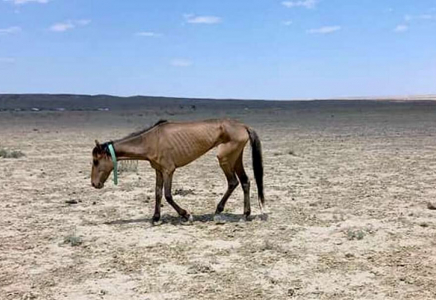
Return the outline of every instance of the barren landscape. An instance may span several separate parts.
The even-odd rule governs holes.
[[[156,104],[112,109],[110,100],[90,110],[14,110],[14,101],[4,102],[0,114],[0,149],[22,152],[25,156],[18,158],[0,158],[0,299],[114,299],[436,299],[436,212],[431,204],[436,202],[436,101],[399,102],[386,101],[236,102],[168,102],[156,100]],[[222,117],[235,118],[256,129],[263,143],[266,204],[270,215],[267,221],[260,221],[248,144],[245,153],[245,165],[252,182],[251,196],[253,220],[240,223],[243,205],[242,191],[239,186],[226,205],[224,225],[213,222],[213,212],[226,188],[226,181],[213,151],[175,173],[173,187],[176,202],[194,214],[193,225],[181,224],[175,211],[164,201],[162,225],[152,226],[150,221],[154,207],[154,172],[147,162],[139,162],[138,166],[121,173],[119,186],[114,186],[111,175],[103,190],[92,189],[90,181],[91,154],[95,138],[102,142],[122,137],[162,119],[181,121]],[[25,104],[26,108],[38,108],[39,102]]]

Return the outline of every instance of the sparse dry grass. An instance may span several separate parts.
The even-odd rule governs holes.
[[[125,173],[137,173],[138,171],[138,161],[134,160],[125,160],[127,161],[122,161],[120,162],[118,167],[118,171],[120,174]]]
[[[15,159],[23,157],[26,155],[22,152],[17,150],[10,150],[2,148],[0,150],[0,158],[13,158]]]
[[[237,188],[225,207],[226,223],[216,225],[212,215],[227,186],[213,151],[175,173],[173,187],[176,202],[193,213],[196,221],[190,226],[181,225],[175,211],[163,200],[162,225],[152,226],[150,219],[154,210],[154,172],[146,163],[127,167],[118,187],[109,180],[103,190],[91,189],[89,182],[89,156],[95,137],[107,140],[123,136],[146,123],[142,114],[63,113],[52,119],[24,115],[13,127],[7,113],[0,116],[0,135],[7,143],[1,144],[8,149],[26,149],[27,159],[18,160],[0,159],[0,197],[7,200],[0,201],[0,287],[0,299],[112,299],[207,299],[214,300],[237,299],[313,299],[334,300],[357,299],[436,299],[436,289],[433,282],[436,277],[434,238],[436,234],[435,210],[426,203],[434,200],[436,127],[434,112],[428,110],[400,109],[366,110],[356,106],[355,110],[269,111],[225,112],[221,114],[233,116],[255,128],[261,138],[264,151],[266,204],[271,213],[267,222],[260,221],[249,149],[244,152],[244,162],[251,181],[253,221],[239,222],[243,208],[242,188]],[[173,119],[214,118],[218,113],[214,111],[204,115],[176,115]],[[164,112],[145,117],[158,119]],[[72,205],[65,202],[70,199],[81,199]],[[36,127],[45,129],[35,134],[31,129]],[[16,138],[25,128],[29,133]],[[52,134],[62,126],[62,134]]]

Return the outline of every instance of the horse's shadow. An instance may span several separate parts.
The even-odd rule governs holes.
[[[220,223],[236,223],[240,222],[243,218],[243,216],[239,214],[221,213],[219,223],[215,218],[215,214],[211,214],[193,215],[193,222],[209,223],[210,222],[222,224]],[[152,218],[139,218],[137,219],[125,219],[110,221],[103,223],[106,225],[120,225],[127,224],[144,223],[148,223],[152,224]],[[172,215],[166,214],[161,217],[161,219],[159,223],[164,224],[170,224],[174,225],[189,224],[188,222],[184,221],[179,217]],[[250,217],[247,221],[251,221],[254,217]]]

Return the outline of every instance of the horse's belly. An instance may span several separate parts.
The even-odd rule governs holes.
[[[192,162],[203,155],[209,151],[212,147],[210,147],[208,148],[199,150],[191,152],[186,155],[177,155],[174,157],[174,161],[176,165],[176,167],[181,167],[186,165]]]
[[[198,125],[195,127],[185,128],[181,128],[180,131],[176,131],[169,135],[167,141],[167,149],[169,149],[171,154],[171,159],[176,167],[180,167],[186,165],[195,160],[219,144],[221,131],[220,127],[216,124],[204,123],[206,124]]]

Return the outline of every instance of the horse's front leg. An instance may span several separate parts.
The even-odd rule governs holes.
[[[164,182],[162,172],[156,170],[156,176],[155,195],[155,211],[152,219],[154,223],[158,223],[160,219],[161,215],[161,204],[162,196],[163,184]]]
[[[193,219],[192,215],[188,213],[185,209],[181,208],[173,199],[171,190],[172,188],[172,182],[173,172],[165,173],[163,174],[164,178],[164,187],[165,197],[167,201],[177,212],[184,220],[191,222],[193,221]]]

